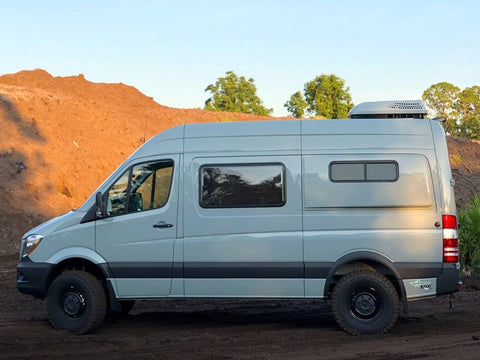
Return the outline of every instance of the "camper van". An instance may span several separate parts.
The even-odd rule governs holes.
[[[128,311],[136,300],[183,298],[330,299],[333,314],[340,327],[350,334],[386,333],[394,324],[401,310],[407,311],[407,301],[458,292],[460,271],[456,213],[452,179],[444,131],[439,121],[415,116],[387,116],[404,112],[391,102],[379,102],[366,107],[373,114],[369,119],[354,108],[349,119],[257,121],[180,125],[156,135],[136,151],[77,209],[30,230],[21,241],[20,260],[17,270],[17,287],[20,292],[47,299],[48,316],[53,327],[81,334],[91,332],[101,324],[107,312]]]

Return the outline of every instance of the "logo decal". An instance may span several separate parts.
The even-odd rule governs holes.
[[[425,290],[425,291],[430,290],[431,286],[431,281],[427,280],[416,280],[414,281],[410,281],[409,283],[412,287],[419,288]]]

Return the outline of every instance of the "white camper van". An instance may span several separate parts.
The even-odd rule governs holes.
[[[401,306],[407,311],[407,301],[458,291],[460,270],[456,214],[452,179],[444,132],[439,121],[419,118],[387,115],[399,111],[389,102],[369,104],[372,118],[365,119],[361,111],[352,110],[350,120],[296,120],[195,124],[177,126],[155,136],[130,156],[80,208],[32,229],[22,239],[16,286],[21,292],[48,299],[48,315],[53,326],[80,334],[92,331],[101,324],[107,311],[127,311],[135,299],[184,298],[253,298],[330,299],[334,315],[340,327],[352,334],[384,333],[396,322]]]

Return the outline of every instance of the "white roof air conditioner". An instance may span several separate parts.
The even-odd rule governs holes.
[[[349,113],[349,118],[355,119],[356,118],[424,118],[427,113],[427,110],[424,104],[421,100],[401,100],[399,101],[384,101],[366,102],[356,105]]]

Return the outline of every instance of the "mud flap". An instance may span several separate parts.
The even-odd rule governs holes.
[[[109,302],[109,306],[112,312],[113,311],[118,312],[122,311],[122,306],[118,300],[117,300],[113,287],[113,285],[110,279],[107,279],[106,283],[108,292]]]

